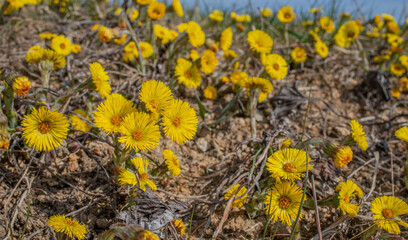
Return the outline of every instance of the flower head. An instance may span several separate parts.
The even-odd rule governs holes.
[[[331,32],[335,30],[335,25],[334,27],[333,21],[330,17],[326,16],[324,17],[323,17],[319,19],[319,23],[322,29],[326,32]]]
[[[395,132],[395,136],[400,139],[406,142],[408,142],[408,126],[405,126],[399,129]]]
[[[195,111],[188,103],[178,99],[176,100],[172,100],[167,109],[163,112],[163,116],[161,125],[163,126],[164,130],[166,136],[171,138],[171,141],[175,141],[179,144],[183,143],[194,138],[197,130],[197,116]]]
[[[243,86],[247,91],[248,96],[250,96],[250,94],[251,90],[255,89],[259,89],[260,91],[259,98],[258,96],[258,101],[262,102],[263,101],[266,99],[268,94],[273,90],[273,86],[271,82],[268,80],[264,78],[254,77],[246,78],[246,79],[247,80],[243,81]]]
[[[217,89],[213,86],[210,85],[208,86],[204,89],[204,97],[208,99],[212,100],[216,99],[217,95]]]
[[[299,210],[302,197],[303,193],[303,190],[299,188],[296,184],[288,181],[281,182],[277,182],[270,192],[266,196],[264,200],[266,214],[270,216],[274,223],[279,219],[285,224],[291,226],[293,221],[295,220]],[[301,214],[299,220],[302,218]]]
[[[122,136],[118,138],[118,141],[125,144],[126,149],[132,149],[136,151],[144,151],[151,150],[158,146],[160,139],[160,135],[159,126],[154,123],[151,119],[149,114],[142,112],[133,112],[124,117],[119,131],[122,133]]]
[[[278,16],[277,16],[279,20],[280,21],[284,23],[288,23],[292,22],[296,15],[291,6],[285,6],[278,10]]]
[[[208,74],[212,73],[215,69],[218,63],[218,59],[216,58],[215,53],[211,50],[207,49],[209,50],[204,51],[204,52],[201,57],[200,61],[201,65],[201,71],[206,74]]]
[[[363,192],[360,187],[356,185],[353,181],[349,180],[346,181],[339,184],[336,188],[336,192],[339,192],[338,197],[339,203],[338,210],[339,210],[344,214],[346,214],[352,217],[356,215],[357,215],[359,207],[358,203],[356,202],[358,197],[360,200],[363,196]]]
[[[190,53],[188,57],[190,59],[193,61],[195,61],[200,58],[200,55],[197,50],[193,49],[190,51]]]
[[[232,41],[233,33],[231,27],[227,27],[221,34],[220,39],[220,48],[225,51],[227,51],[230,47],[232,43]]]
[[[180,163],[177,156],[170,149],[166,149],[162,151],[165,162],[168,168],[172,173],[173,176],[177,176],[179,175],[181,171],[180,167]]]
[[[373,218],[378,220],[374,221],[378,227],[387,231],[394,234],[399,234],[401,233],[399,225],[400,225],[406,228],[408,227],[408,223],[403,221],[398,217],[408,213],[408,204],[399,198],[392,196],[382,196],[378,197],[371,202],[371,210],[373,214]]]
[[[88,132],[90,131],[92,127],[85,122],[80,118],[79,117],[72,114],[69,117],[71,124],[74,129],[79,130],[84,132]],[[73,111],[75,113],[89,120],[90,120],[89,116],[86,113],[80,109],[77,109]]]
[[[140,49],[140,51],[143,58],[148,58],[152,56],[154,52],[153,46],[150,43],[146,42],[141,42],[139,43]],[[139,55],[139,53],[136,48],[136,51],[134,51],[136,57],[140,56]]]
[[[185,233],[186,227],[182,220],[180,219],[175,220],[174,218],[173,223],[176,229],[180,234],[182,237]]]
[[[285,78],[288,72],[288,66],[286,60],[281,56],[277,54],[268,54],[262,59],[265,61],[261,62],[264,64],[266,71],[269,75],[271,78],[279,80]]]
[[[228,200],[232,198],[235,193],[235,197],[233,198],[238,198],[242,196],[247,190],[247,188],[243,186],[240,190],[241,185],[240,184],[236,184],[225,193],[224,198],[226,200]],[[233,201],[233,202],[231,207],[234,208],[234,207],[238,207],[238,208],[242,207],[244,203],[245,203],[247,198],[247,194],[246,194],[241,198]],[[239,191],[237,190],[240,189]]]
[[[54,70],[60,68],[65,67],[66,63],[64,56],[50,49],[45,49],[40,46],[32,46],[28,51],[26,57],[26,61],[30,63],[41,63],[46,65],[50,65]]]
[[[63,56],[66,56],[70,54],[72,50],[72,45],[69,39],[67,39],[64,35],[60,35],[58,36],[53,38],[51,42],[51,47],[54,51]]]
[[[362,126],[359,122],[355,120],[351,120],[350,125],[352,130],[351,131],[351,135],[353,139],[357,144],[361,150],[366,151],[367,147],[368,149],[368,144],[365,133]]]
[[[113,93],[107,97],[105,101],[99,105],[94,113],[94,122],[97,127],[104,131],[108,133],[118,133],[123,122],[123,118],[129,114],[137,110],[133,107],[133,103],[122,96],[121,94]]]
[[[67,137],[68,130],[68,119],[60,113],[55,111],[49,111],[46,107],[42,106],[37,109],[35,107],[30,114],[24,116],[24,119],[21,124],[23,126],[22,135],[27,145],[37,150],[42,151],[49,151],[59,147],[64,139]]]
[[[104,26],[100,26],[98,30],[98,36],[100,40],[100,41],[105,42],[110,42],[113,37],[113,32],[111,28],[108,28]]]
[[[224,20],[224,15],[222,11],[218,10],[214,9],[216,10],[213,10],[213,12],[209,14],[209,18],[213,20],[213,21],[220,22]]]
[[[58,35],[54,33],[48,32],[42,32],[44,33],[40,33],[39,36],[41,39],[49,40],[54,38],[55,37],[59,36]]]
[[[156,0],[137,0],[137,3],[140,5],[145,5],[150,4]]]
[[[307,162],[308,160],[308,169],[311,170],[314,166],[310,165],[311,159],[306,153],[305,151],[293,148],[286,148],[275,152],[267,159],[266,168],[270,172],[272,177],[276,178],[277,181],[286,180],[292,181],[300,179],[304,176],[304,172],[306,172]]]
[[[53,228],[54,232],[62,233],[66,235],[71,238],[75,237],[80,240],[84,239],[86,234],[86,226],[73,219],[65,217],[64,215],[53,215],[55,216],[51,216],[48,220],[48,225]]]
[[[349,47],[349,46],[358,36],[360,32],[360,30],[359,25],[355,22],[357,21],[349,21],[341,26],[336,34],[334,38],[337,45],[341,47]]]
[[[259,53],[269,53],[272,49],[273,45],[273,41],[271,37],[266,33],[260,30],[255,30],[248,33],[248,35],[247,40],[250,45],[250,48],[254,51],[258,52]]]
[[[265,9],[261,9],[260,12],[263,17],[267,18],[272,16],[273,14],[272,10],[269,8],[263,8]]]
[[[179,17],[183,17],[183,8],[180,2],[180,0],[172,0],[172,5],[173,9],[175,12]]]
[[[401,76],[401,75],[405,74],[406,70],[404,66],[400,63],[393,63],[390,68],[391,73],[397,76]]]
[[[247,80],[248,76],[248,74],[242,71],[236,71],[231,74],[230,79],[233,84],[239,86],[243,86],[244,82]]]
[[[13,83],[12,86],[13,91],[19,96],[23,96],[24,97],[29,91],[31,87],[31,83],[26,76],[22,76],[20,77],[15,78]]]
[[[179,83],[185,85],[186,87],[193,88],[197,88],[201,83],[201,79],[202,79],[199,71],[196,65],[185,59],[181,58],[177,60],[177,64],[175,70],[175,75],[177,78]]]
[[[145,82],[144,82],[140,91],[140,100],[144,103],[145,103],[146,108],[151,112],[162,112],[168,105],[173,98],[172,93],[169,87],[164,84],[163,82],[154,80],[149,80]]]
[[[307,57],[307,53],[305,49],[301,47],[296,47],[296,48],[292,50],[291,54],[291,58],[293,59],[295,63],[301,63],[305,61],[306,61]]]
[[[100,63],[96,62],[89,64],[91,75],[92,81],[95,86],[97,91],[99,92],[101,96],[105,98],[108,97],[111,92],[111,87],[109,83],[109,77],[107,73]]]
[[[316,41],[314,47],[316,52],[320,57],[325,58],[327,57],[328,53],[328,48],[326,44],[321,41]]]
[[[190,21],[187,25],[186,31],[188,35],[189,39],[189,41],[193,47],[197,47],[202,46],[205,42],[205,34],[202,30],[201,26],[197,23],[192,21]]]
[[[341,168],[348,164],[348,163],[352,161],[353,157],[353,153],[350,147],[346,146],[347,147],[341,147],[335,150],[332,157],[334,162],[336,166]]]
[[[166,6],[164,3],[153,1],[155,2],[150,3],[147,10],[148,16],[153,20],[158,20],[165,16],[166,10]]]
[[[118,180],[120,184],[127,185],[135,186],[135,185],[139,184],[138,187],[144,191],[146,191],[146,184],[151,190],[156,191],[157,187],[154,182],[149,179],[149,176],[147,172],[148,168],[148,161],[144,161],[141,157],[136,157],[132,159],[131,160],[131,161],[136,170],[138,177],[132,172],[126,169],[123,169],[119,174]]]

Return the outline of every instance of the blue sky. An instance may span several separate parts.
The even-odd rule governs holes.
[[[405,20],[408,12],[408,0],[356,0],[363,12],[366,18],[369,18],[376,14],[386,13],[391,14],[397,18],[397,20]],[[276,11],[278,9],[283,6],[288,5],[292,6],[296,11],[307,10],[312,6],[316,7],[321,6],[328,10],[333,2],[332,0],[250,0],[251,4],[254,9],[266,7],[266,6]],[[194,6],[197,1],[202,10],[206,9],[213,10],[213,9],[230,10],[234,9],[240,12],[251,11],[247,8],[249,0],[180,0],[185,8],[190,8]],[[358,14],[357,7],[353,0],[335,0],[336,4],[339,6],[340,10],[355,14]]]

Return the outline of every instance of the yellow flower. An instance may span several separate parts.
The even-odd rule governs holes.
[[[51,111],[42,106],[37,109],[35,107],[30,114],[24,116],[24,119],[21,124],[23,127],[22,131],[22,135],[27,145],[39,151],[49,151],[58,148],[66,137],[69,129],[68,119],[60,113],[56,111]]]
[[[104,26],[100,26],[98,30],[98,36],[100,40],[100,41],[104,42],[108,42],[113,38],[113,34],[112,29],[108,28]]]
[[[268,94],[273,90],[273,86],[271,82],[268,80],[263,78],[257,77],[249,77],[251,78],[246,78],[243,82],[243,86],[247,91],[248,96],[250,96],[251,89],[252,90],[259,89],[260,91],[259,98],[258,96],[258,101],[262,102],[263,101],[266,99]]]
[[[316,13],[321,11],[322,9],[322,7],[318,7],[320,8],[313,8],[309,9],[309,12],[312,13]]]
[[[129,114],[137,110],[133,107],[133,103],[122,96],[121,94],[113,93],[107,97],[105,101],[99,105],[94,113],[94,122],[97,127],[104,131],[108,133],[118,133],[123,122],[123,118]]]
[[[408,204],[402,200],[396,197],[392,196],[382,196],[378,197],[371,202],[371,208],[370,208],[373,213],[373,218],[378,220],[374,221],[378,227],[387,231],[394,234],[399,234],[401,233],[400,229],[398,225],[400,225],[406,228],[408,227],[408,223],[403,221],[398,217],[408,213]]]
[[[73,44],[72,47],[72,52],[76,54],[80,52],[81,50],[81,46],[77,44]]]
[[[401,76],[401,75],[405,74],[406,70],[404,66],[402,64],[398,63],[393,63],[390,68],[391,73],[397,76]]]
[[[109,77],[107,73],[103,67],[97,62],[95,62],[89,65],[90,68],[92,81],[95,86],[97,91],[99,92],[102,97],[106,98],[111,92],[111,87],[109,83]]]
[[[251,50],[255,51],[259,53],[269,53],[272,49],[273,45],[273,41],[271,37],[266,33],[260,30],[255,30],[248,33],[248,35],[247,40],[250,45]]]
[[[352,18],[350,14],[346,12],[342,13],[339,14],[340,19],[351,19]]]
[[[287,139],[281,143],[280,148],[281,149],[289,148],[291,144],[291,139]]]
[[[312,21],[304,21],[306,22],[302,22],[302,26],[305,27],[313,26],[314,24],[314,22]]]
[[[366,34],[368,37],[373,38],[378,38],[380,35],[381,34],[377,31],[367,31]]]
[[[335,25],[334,27],[333,21],[330,17],[326,16],[324,17],[323,17],[319,19],[319,23],[322,29],[326,32],[331,32],[335,30]]]
[[[240,61],[237,61],[233,64],[232,69],[234,69],[235,70],[239,68],[240,64]]]
[[[147,10],[148,16],[153,20],[158,20],[165,16],[166,10],[166,6],[164,3],[153,1],[155,2],[150,3]]]
[[[190,53],[188,57],[189,58],[193,61],[195,61],[200,58],[200,54],[196,50],[192,49],[190,52]]]
[[[178,99],[176,100],[172,100],[168,108],[164,111],[161,126],[162,124],[166,137],[170,137],[171,141],[175,141],[179,144],[182,144],[189,140],[193,139],[196,133],[197,129],[197,116],[195,111],[188,103]]]
[[[377,28],[381,28],[383,26],[383,22],[380,15],[376,15],[373,20],[374,23],[376,24]]]
[[[53,228],[54,231],[58,233],[62,233],[66,235],[70,238],[74,237],[80,240],[84,239],[86,234],[86,225],[82,224],[75,220],[68,218],[63,215],[53,215],[55,216],[51,216],[48,220],[48,225]]]
[[[135,152],[151,150],[157,147],[159,143],[160,139],[160,135],[159,126],[154,123],[151,119],[149,114],[142,112],[132,112],[123,118],[123,121],[119,131],[123,135],[117,139],[121,143],[125,143],[126,149],[131,149],[137,151]]]
[[[72,49],[70,40],[65,37],[66,36],[60,35],[58,36],[53,38],[51,42],[51,48],[56,52],[61,55],[66,56],[70,54]]]
[[[124,34],[119,38],[114,39],[114,42],[119,45],[121,45],[125,43],[126,42],[127,34]]]
[[[288,67],[285,59],[279,55],[277,54],[269,54],[267,55],[266,55],[264,60],[263,63],[265,67],[266,72],[268,73],[271,78],[279,80],[285,78],[288,72]]]
[[[169,87],[165,85],[162,81],[150,80],[144,82],[142,86],[139,95],[140,93],[140,99],[144,104],[145,102],[146,109],[150,111],[151,112],[162,112],[166,108],[173,98],[172,93]]]
[[[203,52],[203,53],[200,60],[201,65],[201,69],[200,69],[203,73],[208,74],[212,73],[215,69],[218,63],[218,61],[216,57],[214,52],[211,50],[207,50]]]
[[[355,120],[351,120],[350,125],[352,130],[351,131],[351,135],[353,139],[357,144],[361,150],[366,151],[366,150],[368,147],[368,143],[366,138],[365,133],[362,126],[359,122]]]
[[[150,4],[156,0],[137,0],[137,3],[140,5],[145,5]]]
[[[321,57],[324,58],[326,58],[328,54],[328,48],[326,44],[325,44],[321,41],[317,41],[314,46],[315,48],[316,53]]]
[[[408,79],[407,77],[403,77],[398,80],[398,84],[399,88],[401,88],[403,90],[407,90],[408,88]]]
[[[241,32],[245,32],[245,27],[240,23],[239,22],[236,26]]]
[[[282,180],[288,180],[290,181],[299,180],[304,176],[304,172],[306,172],[306,161],[308,161],[308,167],[309,171],[314,167],[310,164],[312,160],[306,153],[305,151],[293,148],[285,148],[274,153],[267,159],[266,168],[270,172],[272,177],[273,177],[279,182]]]
[[[376,56],[373,58],[373,62],[376,63],[381,63],[385,61],[390,60],[390,56],[388,55],[385,55],[381,56]]]
[[[230,82],[229,78],[226,76],[222,76],[220,79],[221,81],[227,84]]]
[[[285,224],[291,226],[293,221],[296,219],[300,207],[301,199],[302,201],[303,190],[299,188],[296,184],[288,181],[281,182],[277,182],[272,189],[266,196],[264,200],[266,214],[270,216],[274,223],[279,219]],[[300,215],[299,220],[302,220],[302,215]],[[304,199],[306,201],[306,194]]]
[[[141,157],[136,157],[132,159],[131,160],[131,161],[137,172],[138,176],[138,177],[133,173],[126,169],[123,169],[119,174],[118,180],[120,184],[134,186],[138,184],[138,187],[144,191],[146,191],[146,184],[151,190],[156,191],[157,187],[154,182],[149,179],[149,176],[147,172],[148,168],[148,161],[144,161]]]
[[[133,21],[138,18],[139,14],[139,11],[136,9],[132,9],[130,14],[129,15],[129,20],[132,21]]]
[[[220,39],[220,48],[225,51],[227,51],[230,47],[232,43],[233,33],[231,27],[227,27],[221,34]]]
[[[398,88],[397,87],[393,87],[391,90],[391,93],[394,98],[399,98],[401,94],[401,90]]]
[[[20,76],[22,77],[17,77],[15,78],[13,83],[12,86],[13,91],[19,96],[23,96],[24,97],[29,91],[31,87],[31,83],[26,76]]]
[[[213,20],[213,21],[220,22],[224,20],[223,12],[218,10],[213,10],[213,12],[209,14],[209,18]]]
[[[229,49],[229,50],[224,51],[224,58],[231,59],[237,58],[237,53],[236,55],[235,51]]]
[[[346,181],[339,184],[336,188],[336,192],[339,192],[338,195],[339,204],[337,209],[341,211],[343,214],[347,214],[348,216],[353,217],[358,214],[359,206],[357,200],[357,198],[361,199],[363,196],[363,192],[360,187],[356,185],[353,181],[349,180]]]
[[[232,73],[230,77],[231,82],[235,85],[242,86],[244,82],[245,82],[248,77],[248,74],[244,72],[240,71],[236,71]]]
[[[119,7],[115,10],[114,15],[117,16],[122,12],[122,8],[120,7]]]
[[[388,32],[396,34],[398,34],[400,30],[399,26],[396,22],[392,21],[388,21],[386,25]]]
[[[392,46],[396,47],[403,41],[401,37],[396,34],[392,34],[388,33],[390,34],[386,34],[387,39],[387,43],[391,45]]]
[[[175,69],[175,75],[177,78],[179,83],[184,85],[189,88],[196,88],[200,86],[201,80],[201,76],[199,71],[196,65],[185,59],[181,58],[177,60],[177,65]]]
[[[179,220],[174,219],[173,222],[174,225],[177,230],[180,234],[182,237],[185,233],[186,227],[182,220],[181,219],[177,219]]]
[[[292,50],[291,54],[291,58],[293,59],[295,63],[301,63],[305,61],[306,61],[307,57],[307,53],[305,49],[301,47],[296,47],[296,48]]]
[[[247,198],[247,194],[243,195],[247,190],[247,188],[243,186],[238,192],[238,190],[241,186],[240,184],[236,184],[226,192],[224,196],[224,199],[227,200],[231,199],[235,193],[235,199],[240,197],[243,196],[242,198],[233,201],[231,208],[238,207],[238,208],[242,207],[244,203],[245,203]]]
[[[292,22],[296,15],[291,6],[285,6],[278,10],[278,16],[277,16],[279,20],[280,21],[284,23],[288,23]]]
[[[53,38],[58,36],[57,34],[48,32],[43,32],[45,33],[40,33],[39,36],[41,39],[49,40]]]
[[[202,46],[205,42],[205,34],[202,30],[201,26],[195,22],[192,22],[192,21],[188,23],[186,31],[188,35],[189,39],[190,42],[192,46],[197,47]]]
[[[319,30],[319,28],[316,28],[313,30],[314,29],[310,30],[309,29],[309,33],[313,38],[316,42],[321,41],[321,40],[318,34]]]
[[[407,69],[408,69],[408,56],[406,55],[401,55],[398,59],[401,64]]]
[[[44,49],[40,46],[32,46],[28,51],[26,57],[26,61],[30,63],[36,63],[41,62],[46,64],[47,65],[49,64],[53,66],[54,70],[60,68],[65,67],[66,63],[64,56],[50,49]]]
[[[183,17],[183,8],[181,4],[180,5],[180,0],[173,0],[172,3],[173,10],[174,10],[176,14],[180,17]]]
[[[212,100],[216,99],[217,95],[217,89],[213,86],[210,85],[208,86],[204,89],[204,97],[208,99]]]
[[[150,43],[146,42],[139,42],[139,45],[142,57],[144,58],[148,58],[152,56],[154,52],[153,46]],[[139,55],[138,50],[134,51],[136,57],[140,56]]]
[[[343,47],[349,47],[352,42],[357,38],[360,32],[360,29],[356,21],[349,21],[341,26],[335,36],[335,41],[338,46]]]
[[[92,127],[85,122],[80,118],[79,117],[72,114],[69,117],[71,124],[74,129],[79,130],[84,132],[88,132],[90,131]],[[77,109],[73,111],[75,113],[89,120],[90,120],[89,116],[83,111],[81,109]]]
[[[180,167],[180,163],[177,156],[170,150],[169,149],[165,149],[162,153],[165,160],[165,162],[168,168],[172,173],[173,176],[177,176],[179,175],[181,171]]]
[[[408,127],[406,126],[403,127],[399,129],[395,132],[395,136],[400,139],[404,141],[408,142]]]
[[[348,163],[352,161],[353,157],[353,153],[350,147],[346,146],[347,147],[341,147],[335,150],[332,157],[334,162],[336,166],[341,168],[348,164]]]
[[[265,8],[260,10],[262,16],[266,18],[271,17],[273,14],[272,10],[269,8]]]

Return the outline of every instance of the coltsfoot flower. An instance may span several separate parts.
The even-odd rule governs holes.
[[[235,185],[225,193],[224,198],[225,200],[229,200],[235,193],[235,198],[238,198],[242,196],[247,190],[247,188],[243,186],[239,191],[240,192],[237,192],[238,190],[241,186],[240,184],[237,184]],[[246,194],[241,198],[233,201],[231,208],[237,207],[239,208],[243,206],[243,205],[246,201],[247,197],[247,194]]]
[[[399,234],[401,233],[399,225],[404,226],[402,227],[408,228],[408,224],[400,219],[399,216],[403,215],[408,213],[408,204],[402,200],[396,197],[392,196],[382,196],[378,197],[371,202],[371,210],[373,213],[373,218],[378,220],[374,221],[378,227],[387,231],[390,233]]]
[[[63,215],[53,215],[55,216],[51,216],[48,220],[48,225],[53,228],[55,232],[64,234],[71,238],[75,237],[76,238],[80,240],[84,239],[86,234],[86,226],[73,219],[66,217]]]

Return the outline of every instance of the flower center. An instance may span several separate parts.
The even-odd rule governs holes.
[[[256,41],[256,44],[260,47],[264,46],[263,45],[261,41]]]
[[[292,163],[287,163],[283,165],[283,170],[286,172],[292,173],[296,172],[296,165]]]
[[[354,31],[350,31],[349,33],[348,31],[347,37],[351,38],[354,37],[355,34]]]
[[[179,164],[176,158],[173,158],[172,160],[174,165],[176,166],[180,165]]]
[[[181,122],[181,121],[180,117],[175,117],[172,121],[174,126],[176,127],[180,126]]]
[[[141,141],[142,140],[144,136],[143,131],[139,130],[137,130],[132,133],[132,138],[137,141]]]
[[[158,106],[158,104],[156,100],[151,100],[150,103],[152,108],[154,108],[157,112]]]
[[[153,12],[153,14],[158,15],[160,15],[160,11],[158,9],[154,9]]]
[[[51,126],[50,122],[46,121],[41,122],[38,126],[38,130],[43,134],[45,134],[49,132],[51,128]]]
[[[275,63],[274,65],[273,63],[273,67],[275,70],[279,70],[280,67],[279,64]]]
[[[70,219],[65,219],[65,223],[70,226],[76,226],[76,222]]]
[[[282,209],[286,209],[290,207],[292,202],[291,201],[290,199],[284,196],[280,198],[279,201],[279,207]]]
[[[140,176],[140,180],[143,181],[147,180],[148,178],[148,174],[146,173],[142,173]]]
[[[140,46],[140,51],[143,52],[145,50],[144,47]]]
[[[382,215],[383,214],[385,218],[395,218],[396,216],[393,210],[389,209],[390,208],[386,208],[382,211]]]
[[[191,78],[192,77],[192,73],[191,75],[190,71],[186,71],[184,74],[185,77],[187,78]]]
[[[325,48],[323,47],[321,47],[321,51],[325,52]]]
[[[289,13],[285,13],[284,16],[285,19],[290,19],[291,18],[291,14]]]
[[[343,199],[344,202],[349,203],[350,203],[350,197],[348,196],[344,196]]]
[[[65,49],[66,47],[64,43],[61,43],[60,46],[61,49]]]
[[[116,126],[120,126],[120,124],[121,124],[123,120],[121,116],[117,115],[114,115],[111,119],[111,123]]]
[[[300,58],[301,57],[303,56],[303,51],[301,50],[299,51],[297,51],[296,56]]]

